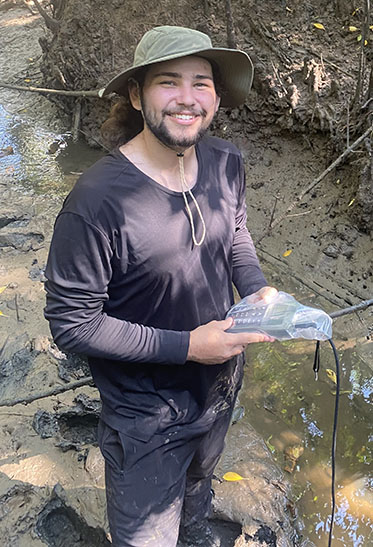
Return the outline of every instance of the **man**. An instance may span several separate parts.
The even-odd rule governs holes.
[[[106,482],[108,513],[113,545],[120,547],[175,547],[179,531],[185,545],[220,545],[205,522],[210,513],[212,472],[220,456],[243,371],[243,352],[248,343],[273,340],[263,334],[228,334],[232,320],[223,318],[233,302],[232,281],[242,296],[255,293],[254,298],[268,298],[277,291],[266,286],[246,225],[245,184],[241,155],[232,144],[205,135],[220,104],[233,107],[243,102],[252,82],[252,65],[248,56],[241,51],[213,48],[209,37],[195,30],[178,27],[157,27],[145,34],[137,47],[133,66],[115,77],[104,90],[105,94],[115,91],[129,98],[131,110],[141,112],[144,126],[136,136],[96,163],[78,181],[57,219],[46,272],[47,303],[46,315],[56,342],[65,349],[87,355],[103,404],[98,438],[106,463]],[[217,92],[217,79],[224,85],[220,97]]]

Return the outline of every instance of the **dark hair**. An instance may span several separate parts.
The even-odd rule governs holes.
[[[117,103],[113,105],[110,111],[108,119],[104,122],[101,128],[101,135],[106,146],[111,149],[124,144],[129,141],[142,131],[144,125],[142,114],[133,107],[128,97],[122,96]],[[225,93],[225,91],[219,67],[216,62],[206,59],[211,64],[214,83],[217,95],[221,98]],[[149,67],[148,66],[140,68],[131,79],[138,83],[141,92],[143,88],[147,71]]]

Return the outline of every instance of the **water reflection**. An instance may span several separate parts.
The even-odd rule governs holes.
[[[84,142],[72,143],[69,134],[58,134],[44,127],[39,127],[24,118],[8,113],[0,105],[0,149],[4,149],[10,145],[13,149],[13,154],[4,156],[0,160],[0,175],[14,180],[14,188],[20,189],[24,192],[45,195],[64,195],[70,190],[80,172],[85,170],[104,154],[100,151],[89,148]]]
[[[331,503],[331,444],[335,394],[333,375],[326,373],[326,369],[335,370],[333,355],[326,343],[322,348],[319,381],[314,381],[313,366],[314,344],[301,341],[250,346],[249,353],[250,364],[247,368],[245,382],[239,401],[245,407],[247,419],[263,436],[280,466],[293,470],[288,476],[291,480],[305,526],[305,535],[318,546],[327,545],[330,521]],[[373,499],[371,463],[373,459],[371,411],[373,383],[370,363],[358,353],[354,344],[346,344],[345,350],[338,332],[338,322],[334,327],[334,336],[338,346],[341,365],[341,393],[336,458],[336,482],[337,502],[334,538],[335,545],[373,545]],[[317,306],[317,302],[309,295],[301,297],[302,290],[298,286],[294,292],[303,303]],[[292,467],[287,464],[288,452],[294,448],[299,457]],[[304,452],[296,447],[304,447]]]

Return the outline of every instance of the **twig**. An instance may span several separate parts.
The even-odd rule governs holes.
[[[55,34],[57,33],[60,28],[60,22],[49,15],[45,9],[41,6],[38,0],[33,0],[36,7],[40,14],[43,18],[48,29],[49,29]]]
[[[363,310],[373,305],[373,298],[368,300],[363,301],[358,304],[330,313],[330,317],[335,318]]]
[[[80,123],[81,113],[81,106],[82,106],[81,102],[81,98],[78,98],[75,103],[75,107],[73,120],[72,129],[72,139],[73,143],[78,141],[78,136]]]
[[[364,51],[366,38],[369,31],[369,18],[370,4],[370,0],[365,0],[364,5],[364,20],[362,28],[361,37],[360,48],[359,61],[358,76],[355,93],[353,100],[353,107],[357,108],[360,102],[364,79],[365,65],[365,53]]]
[[[16,313],[17,322],[20,322],[19,310],[18,301],[18,297],[16,292],[14,299],[15,303],[15,307]]]
[[[75,381],[65,385],[61,385],[53,389],[48,390],[44,392],[38,392],[26,397],[21,397],[13,400],[7,399],[0,401],[0,407],[2,406],[11,407],[21,403],[28,404],[32,402],[40,399],[49,397],[55,395],[87,385],[93,383],[93,378],[89,376],[79,380]]]
[[[278,197],[276,194],[275,199],[275,200],[271,215],[269,224],[269,228],[271,228],[275,212],[276,207],[277,205]]]
[[[287,218],[301,216],[309,214],[313,211],[309,210],[304,212],[299,213],[295,213],[287,215],[286,216],[285,218]],[[319,209],[322,207],[317,208]]]
[[[94,97],[101,98],[99,94],[99,90],[86,90],[79,91],[65,90],[61,90],[45,88],[39,88],[31,86],[21,86],[0,82],[0,87],[22,91],[44,93],[76,97]]]
[[[285,218],[303,198],[306,194],[321,182],[325,177],[328,174],[336,167],[342,163],[345,159],[373,130],[373,126],[371,126],[349,147],[326,169],[308,186],[303,190],[280,217],[276,218],[268,228],[259,238],[255,243],[257,245],[269,234],[271,230]]]
[[[235,35],[234,24],[232,13],[231,4],[231,0],[225,0],[226,21],[227,37],[227,41],[228,47],[233,49],[237,49],[237,44]]]

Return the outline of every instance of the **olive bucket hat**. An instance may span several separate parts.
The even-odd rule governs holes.
[[[213,47],[209,36],[199,31],[193,29],[175,26],[160,26],[152,29],[144,34],[135,51],[133,65],[119,74],[109,82],[107,86],[100,90],[100,97],[115,92],[120,95],[128,96],[128,80],[133,77],[138,69],[150,65],[191,55],[195,55],[216,63],[219,68],[225,94],[221,99],[221,105],[227,107],[236,107],[244,102],[252,84],[253,74],[253,65],[249,56],[244,52],[239,50]]]

